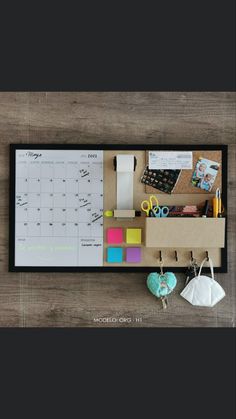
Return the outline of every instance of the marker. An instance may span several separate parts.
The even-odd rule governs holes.
[[[202,213],[202,217],[206,218],[207,216],[208,211],[209,207],[209,202],[210,201],[206,200],[204,205]]]
[[[221,198],[221,193],[219,188],[218,191],[218,217],[220,213],[221,215],[222,211]]]
[[[213,217],[216,218],[218,217],[219,209],[219,203],[221,202],[219,198],[220,196],[220,191],[218,187],[216,190],[215,197],[213,197]]]

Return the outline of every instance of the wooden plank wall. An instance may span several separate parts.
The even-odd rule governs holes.
[[[68,327],[72,326],[83,327],[117,326],[124,327],[195,327],[199,326],[224,327],[235,327],[236,237],[236,194],[235,93],[170,93],[32,93],[0,93],[0,283],[0,326],[7,327]],[[146,275],[142,273],[61,274],[39,273],[8,273],[8,233],[9,145],[9,143],[112,143],[133,144],[138,143],[153,144],[157,143],[190,144],[229,144],[228,190],[229,194],[228,213],[228,236],[229,270],[228,274],[219,274],[215,277],[223,286],[227,295],[214,309],[194,308],[180,297],[179,293],[183,286],[184,276],[178,274],[178,286],[169,300],[169,308],[164,312],[160,304],[148,291],[145,285]],[[113,318],[113,323],[97,321],[99,318]]]

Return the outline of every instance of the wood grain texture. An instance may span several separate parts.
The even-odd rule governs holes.
[[[35,93],[0,93],[0,291],[0,326],[11,327],[87,327],[199,327],[235,327],[236,228],[236,169],[235,118],[236,97],[234,93],[111,93]],[[56,143],[112,143],[133,144],[138,143],[153,144],[157,143],[190,144],[229,144],[228,186],[229,190],[228,215],[228,252],[229,256],[228,273],[216,275],[226,292],[226,297],[213,309],[194,308],[179,296],[183,283],[183,275],[178,275],[178,286],[169,300],[169,308],[164,312],[160,304],[148,291],[145,285],[146,275],[141,273],[111,273],[92,274],[8,273],[8,219],[9,143]],[[100,322],[99,318],[107,318],[108,322]]]

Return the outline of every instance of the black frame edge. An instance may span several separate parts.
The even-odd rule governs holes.
[[[157,146],[161,150],[222,150],[222,169],[224,166],[225,176],[222,175],[222,200],[227,213],[227,203],[228,193],[227,189],[228,171],[228,145],[215,145],[211,144],[207,145],[185,144],[178,145],[174,144],[132,144],[58,144],[23,144],[12,143],[10,146],[10,170],[9,193],[9,272],[55,272],[59,273],[91,272],[139,272],[149,272],[153,271],[154,267],[107,267],[105,266],[99,267],[31,267],[15,266],[15,205],[12,207],[15,202],[15,153],[16,149],[58,149],[63,150],[76,149],[81,150],[85,149],[112,150],[120,150],[124,149],[133,150],[156,150]],[[221,249],[221,267],[214,268],[215,273],[228,273],[228,267],[227,234],[227,218],[226,216],[225,237],[225,247]],[[165,267],[165,269],[170,269],[174,272],[178,273],[183,272],[184,267]],[[203,268],[203,272],[207,272],[207,268]]]

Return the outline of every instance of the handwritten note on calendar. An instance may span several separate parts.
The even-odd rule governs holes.
[[[20,149],[16,151],[15,206],[15,266],[52,266],[56,267],[97,266],[103,266],[103,150],[64,150],[48,149],[32,150]]]

